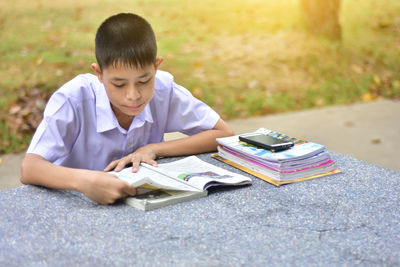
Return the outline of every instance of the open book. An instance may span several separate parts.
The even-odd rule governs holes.
[[[126,203],[141,210],[149,210],[184,201],[205,196],[208,194],[207,189],[213,186],[236,186],[240,185],[251,184],[251,179],[205,162],[195,156],[191,156],[173,162],[161,164],[157,167],[142,162],[138,173],[132,173],[131,168],[126,168],[119,172],[109,172],[115,175],[120,179],[138,188],[138,195],[126,198]]]

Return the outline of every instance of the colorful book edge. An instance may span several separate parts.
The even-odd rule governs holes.
[[[337,168],[329,172],[324,173],[311,176],[288,181],[279,181],[260,173],[238,164],[224,158],[218,155],[218,153],[216,153],[211,155],[211,157],[215,159],[225,163],[231,166],[241,170],[263,180],[276,186],[298,182],[322,177],[334,174],[341,173],[341,171]]]

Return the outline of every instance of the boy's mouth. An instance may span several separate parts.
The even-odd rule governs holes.
[[[144,105],[142,104],[138,105],[132,106],[124,106],[126,109],[134,111],[134,110],[138,110]]]

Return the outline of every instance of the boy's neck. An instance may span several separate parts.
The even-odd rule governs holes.
[[[134,118],[134,116],[132,117],[122,119],[118,119],[117,117],[120,126],[126,130],[129,130],[131,124]]]
[[[117,111],[116,110],[113,106],[112,104],[111,106],[112,110],[114,113],[120,126],[124,129],[127,130],[129,130],[131,124],[135,116],[129,116],[121,112]]]

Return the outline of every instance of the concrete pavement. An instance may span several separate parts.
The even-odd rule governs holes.
[[[400,111],[400,101],[388,100],[381,100],[377,101],[340,106],[335,106],[280,114],[261,117],[236,120],[228,122],[236,134],[250,132],[262,127],[325,145],[330,150],[337,152],[384,167],[400,171],[400,121],[399,117]],[[0,155],[0,189],[4,189],[19,186],[20,165],[24,154]],[[167,140],[174,139],[182,135],[173,133],[165,135]]]

